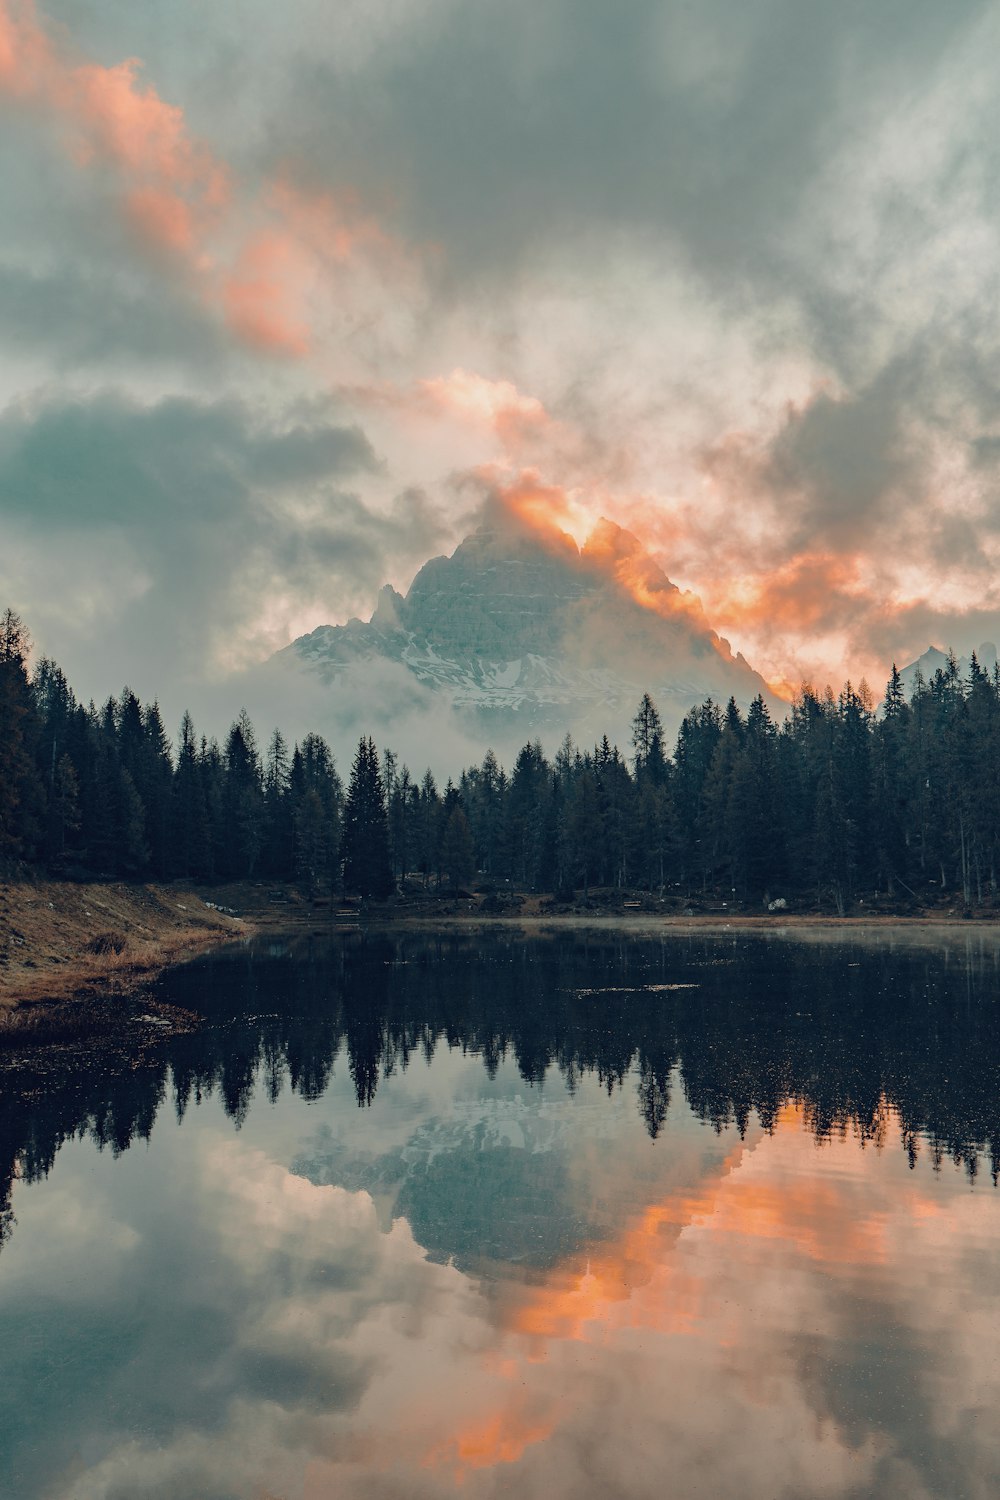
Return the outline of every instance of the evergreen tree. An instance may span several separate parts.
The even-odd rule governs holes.
[[[221,851],[222,869],[235,878],[249,878],[254,874],[263,845],[264,835],[264,797],[261,765],[253,727],[244,708],[230,729],[225,750],[225,770],[222,809],[226,843]]]
[[[342,804],[343,798],[342,787],[329,746],[321,736],[310,732],[294,752],[289,797],[293,807],[293,842],[295,877],[313,889],[327,888],[331,893],[339,889]]]
[[[395,780],[391,797],[388,804],[390,851],[394,875],[400,881],[405,879],[410,869],[413,857],[415,818],[415,808],[420,790],[413,785],[408,767],[404,765]]]
[[[388,824],[384,789],[377,751],[371,738],[361,737],[354,761],[344,809],[341,855],[345,888],[366,898],[384,899],[391,894],[394,884],[389,856]]]
[[[656,783],[662,781],[665,764],[663,749],[663,728],[659,713],[650,695],[644,693],[632,723],[632,741],[634,749],[634,765],[637,782],[647,772]]]
[[[568,815],[569,843],[572,857],[573,879],[580,880],[586,894],[594,877],[603,833],[600,802],[596,777],[590,768],[581,770],[573,788]]]
[[[746,897],[766,900],[771,888],[785,873],[783,833],[777,782],[777,739],[776,732],[763,698],[759,694],[751,704],[747,718],[743,743],[734,768],[728,808],[729,847],[731,852],[733,877],[736,887]]]
[[[464,812],[460,804],[456,804],[447,819],[441,841],[441,866],[448,885],[453,889],[469,884],[475,873],[475,854],[471,832]]]
[[[290,795],[290,767],[287,743],[279,728],[275,727],[265,755],[263,781],[264,807],[264,830],[262,856],[262,867],[269,875],[279,878],[288,873],[293,861],[293,823],[294,815]],[[301,780],[301,755],[297,769]]]
[[[29,682],[27,667],[30,641],[22,620],[8,608],[0,620],[0,861],[34,856],[41,833],[44,792],[36,767],[36,748],[40,726]]]
[[[73,763],[68,754],[64,753],[59,759],[49,796],[49,838],[47,842],[49,858],[54,861],[61,860],[66,854],[70,840],[80,830],[81,824],[79,781]]]
[[[730,698],[725,711],[721,732],[715,747],[702,790],[702,849],[704,869],[731,889],[736,883],[737,852],[733,837],[735,820],[733,803],[734,785],[743,755],[746,737],[746,726],[735,700]]]
[[[894,662],[882,706],[881,720],[875,725],[872,752],[874,825],[876,844],[875,857],[879,882],[884,885],[887,894],[892,895],[897,882],[910,891],[907,840],[910,789],[907,771],[907,742],[910,714],[899,672]]]
[[[511,780],[507,802],[506,837],[506,856],[510,880],[530,890],[537,890],[544,859],[543,838],[550,787],[550,770],[539,741],[525,745],[519,753]]]
[[[154,702],[143,710],[142,718],[143,740],[137,773],[133,773],[137,790],[143,803],[145,821],[150,850],[150,864],[154,873],[162,877],[168,871],[173,772],[170,742],[164,728],[158,703]]]
[[[442,830],[442,805],[433,773],[428,767],[422,779],[418,794],[416,826],[416,853],[417,867],[425,879],[438,868],[440,838]]]
[[[703,705],[685,716],[679,730],[674,759],[674,775],[677,845],[680,879],[686,884],[705,880],[711,861],[711,852],[705,844],[702,810],[705,785],[722,729],[722,716],[717,705],[709,698]]]
[[[211,872],[210,843],[207,809],[194,727],[190,714],[185,711],[180,727],[177,763],[172,785],[169,815],[169,867],[171,874],[178,877],[208,879]]]

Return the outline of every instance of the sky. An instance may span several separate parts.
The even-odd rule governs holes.
[[[189,0],[0,0],[0,591],[85,698],[132,687],[176,711],[190,697],[224,702],[238,674],[314,626],[369,615],[384,581],[404,590],[427,557],[453,548],[493,495],[540,494],[543,517],[582,540],[600,515],[634,530],[677,584],[701,597],[709,622],[773,684],[873,682],[934,644],[960,650],[1000,636],[999,173],[1000,4],[919,0],[697,0],[294,0],[207,5]]]

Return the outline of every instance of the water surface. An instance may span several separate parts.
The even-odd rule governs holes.
[[[556,936],[315,940],[296,949],[260,945],[177,972],[168,997],[205,1015],[198,1035],[164,1039],[139,1061],[110,1051],[27,1062],[2,1082],[0,1146],[13,1180],[0,1257],[0,1493],[14,1500],[322,1500],[328,1497],[747,1497],[994,1497],[1000,1484],[1000,1092],[1000,970],[994,945],[974,935],[902,944],[889,935],[821,944],[738,935],[647,940],[575,933]]]

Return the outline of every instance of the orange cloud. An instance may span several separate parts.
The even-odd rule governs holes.
[[[429,378],[418,382],[418,397],[432,408],[460,420],[491,428],[505,444],[513,446],[530,430],[542,429],[551,424],[552,420],[541,401],[534,397],[522,394],[514,384],[506,379],[492,380],[469,370],[455,367],[448,376]]]
[[[233,266],[220,277],[220,293],[225,321],[243,340],[260,349],[298,356],[308,354],[315,344],[312,304],[317,289],[340,271],[367,262],[401,262],[404,252],[362,207],[348,196],[340,202],[327,192],[309,193],[284,176],[271,182],[261,205],[268,224],[248,235],[240,245]]]
[[[44,33],[37,24],[34,7],[29,0],[0,0],[0,86],[7,92],[19,98],[30,98],[39,88],[51,64],[51,49]]]
[[[225,318],[229,326],[248,343],[260,349],[300,356],[309,352],[310,336],[305,307],[309,268],[294,239],[282,231],[263,231],[249,240],[241,249],[235,267],[223,278],[221,293]]]
[[[503,480],[495,469],[485,465],[474,473],[474,478],[489,485],[493,499],[503,512],[513,517],[522,528],[530,532],[552,551],[578,550],[573,528],[580,528],[582,517],[581,510],[567,492],[557,485],[545,484],[536,471],[526,470],[512,480]]]
[[[642,608],[665,619],[682,620],[696,632],[706,637],[721,659],[731,661],[730,646],[711,629],[700,599],[673,584],[635,536],[603,518],[594,523],[595,496],[544,483],[537,471],[525,469],[515,479],[505,479],[487,465],[474,472],[473,478],[488,485],[494,502],[549,549],[558,551],[577,546],[575,537],[586,537],[580,555],[581,567],[602,573]]]
[[[310,316],[310,294],[320,276],[365,254],[399,254],[371,216],[349,198],[338,204],[329,193],[307,194],[282,176],[249,202],[237,201],[229,166],[190,133],[182,109],[166,101],[142,81],[137,59],[106,68],[75,56],[66,40],[45,29],[31,0],[0,0],[0,96],[55,122],[80,170],[103,171],[117,197],[122,216],[140,244],[168,261],[187,278],[195,295],[243,341],[263,351],[301,357],[314,347]]]
[[[108,68],[77,59],[51,41],[30,0],[0,0],[0,90],[17,104],[46,114],[58,123],[74,159],[83,167],[104,165],[120,173],[126,215],[150,241],[187,254],[195,240],[195,225],[202,236],[229,196],[229,177],[225,166],[187,133],[183,111],[161,99],[152,87],[142,85],[138,60],[130,59]]]
[[[815,554],[808,553],[794,557],[765,574],[729,580],[725,587],[715,590],[715,606],[721,621],[751,628],[763,623],[793,634],[808,634],[830,626],[831,618],[841,624],[857,606],[857,597],[861,590],[859,575],[862,559],[857,555]]]
[[[229,193],[228,172],[206,147],[192,140],[186,130],[183,110],[160,99],[153,87],[142,87],[138,78],[140,63],[132,58],[110,69],[93,65],[68,66],[59,76],[63,86],[54,97],[80,129],[84,144],[119,165],[132,177],[192,193],[209,209],[223,206]]]
[[[165,190],[150,187],[137,189],[126,194],[124,199],[125,211],[140,237],[154,247],[159,247],[173,254],[187,256],[193,251],[196,238],[193,216],[189,205],[177,195]]]
[[[643,607],[665,618],[685,618],[699,632],[709,631],[709,624],[700,600],[692,594],[682,591],[670,581],[639,540],[630,533],[621,531],[613,523],[598,526],[588,539],[584,554],[588,562],[609,574]],[[721,654],[727,655],[716,637],[715,643]]]

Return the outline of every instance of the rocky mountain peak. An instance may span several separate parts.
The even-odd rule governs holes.
[[[539,532],[501,514],[466,537],[450,556],[433,557],[420,569],[405,597],[388,585],[381,590],[371,622],[322,627],[287,650],[327,680],[347,678],[355,667],[369,674],[375,660],[390,663],[442,699],[442,709],[454,710],[488,741],[500,747],[508,734],[521,741],[529,733],[573,734],[580,739],[605,731],[627,746],[630,717],[644,690],[657,700],[668,732],[674,732],[684,712],[708,696],[748,704],[759,692],[768,697],[767,684],[713,634],[696,600],[680,592],[633,534],[602,518],[581,549],[565,532]]]

